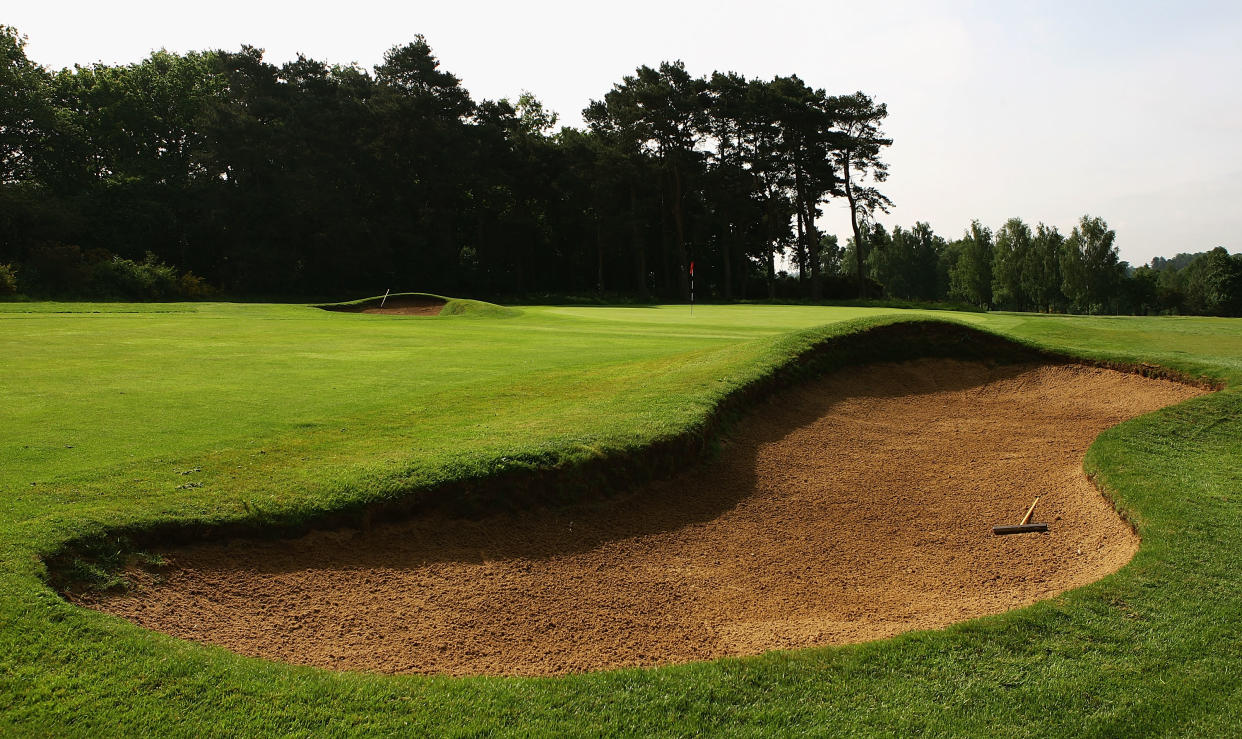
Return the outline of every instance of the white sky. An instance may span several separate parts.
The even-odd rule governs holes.
[[[91,2],[10,3],[0,19],[29,36],[28,56],[53,68],[91,62],[133,63],[160,47],[181,51],[258,45],[275,64],[301,53],[329,62],[377,64],[384,50],[424,33],[445,68],[459,76],[475,99],[513,97],[526,88],[561,115],[563,123],[580,125],[580,110],[639,65],[681,58],[694,75],[729,69],[755,78],[795,73],[814,86],[841,93],[862,89],[889,105],[891,177],[885,190],[897,204],[886,225],[929,221],[938,233],[956,238],[974,217],[995,228],[1011,215],[1059,226],[1066,234],[1082,213],[1103,216],[1117,232],[1122,258],[1133,262],[1221,245],[1242,251],[1242,3],[1233,2],[862,2],[808,1],[631,2],[333,2]],[[842,207],[829,205],[822,226],[845,239],[850,230]]]

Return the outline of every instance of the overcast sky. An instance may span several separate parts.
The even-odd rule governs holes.
[[[1242,2],[910,2],[647,2],[333,2],[93,2],[8,3],[0,20],[29,36],[28,56],[52,68],[95,62],[130,63],[161,47],[176,51],[259,46],[277,64],[301,52],[323,61],[375,65],[386,48],[424,33],[445,68],[460,77],[475,99],[510,97],[529,89],[571,125],[581,124],[580,110],[639,65],[681,58],[694,75],[729,69],[755,78],[792,73],[831,92],[865,91],[888,104],[891,178],[885,190],[897,204],[886,225],[928,221],[938,233],[955,238],[974,217],[995,228],[1012,215],[1069,230],[1082,213],[1103,216],[1117,232],[1122,258],[1136,264],[1156,256],[1223,246],[1242,249]],[[822,226],[845,237],[850,229],[841,206],[829,205]]]

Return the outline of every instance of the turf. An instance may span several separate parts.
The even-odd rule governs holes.
[[[190,735],[368,733],[730,733],[1106,735],[1145,733],[1224,735],[1242,721],[1242,401],[1242,323],[1236,319],[1062,317],[795,306],[699,306],[602,308],[546,307],[424,318],[331,313],[304,306],[208,304],[166,305],[12,303],[0,311],[0,733],[89,735],[149,733]],[[1232,383],[1228,389],[1122,425],[1099,437],[1086,464],[1140,528],[1144,546],[1131,566],[1095,585],[1021,611],[877,643],[656,669],[589,674],[557,679],[407,678],[327,672],[269,663],[151,633],[110,616],[69,606],[44,584],[41,558],[72,540],[119,528],[298,516],[396,497],[413,488],[553,459],[564,465],[642,446],[700,423],[719,400],[821,338],[909,317],[960,321],[1047,348],[1107,360],[1148,362]]]

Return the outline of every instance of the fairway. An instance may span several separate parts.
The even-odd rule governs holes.
[[[0,695],[8,707],[0,721],[23,733],[63,725],[85,735],[164,726],[175,719],[195,732],[505,731],[520,712],[524,730],[693,732],[727,727],[754,731],[875,730],[983,731],[1000,708],[1038,720],[1039,734],[1118,733],[1136,727],[1215,734],[1240,717],[1235,668],[1242,653],[1240,509],[1242,430],[1236,384],[1242,377],[1242,333],[1232,319],[1079,317],[794,306],[672,306],[630,307],[535,307],[433,316],[330,312],[298,305],[0,303],[0,492]],[[636,481],[667,474],[677,452],[692,466],[740,416],[716,411],[772,378],[797,389],[814,372],[785,372],[815,347],[829,347],[878,325],[925,320],[950,321],[1093,362],[1155,365],[1230,386],[1110,429],[1092,443],[1096,431],[1129,416],[1198,394],[1193,391],[1101,420],[1070,456],[1075,472],[1087,444],[1086,468],[1143,536],[1132,563],[1103,581],[1021,610],[891,640],[705,662],[702,658],[827,642],[791,639],[667,660],[620,660],[602,666],[692,662],[653,669],[588,672],[553,678],[449,678],[332,672],[262,660],[148,631],[117,617],[68,604],[48,586],[42,558],[85,545],[77,573],[106,583],[129,556],[156,530],[185,539],[215,532],[297,527],[334,512],[474,502],[473,518],[506,505],[490,479],[525,480],[541,470],[623,469]],[[873,357],[840,355],[833,368],[898,358],[892,346]],[[1042,595],[1093,580],[1126,559],[1082,579],[1068,578]],[[1031,602],[1032,597],[958,615],[967,618]],[[1050,717],[1039,709],[1052,701],[1067,707]],[[912,624],[917,628],[944,626],[954,617]],[[1018,722],[1001,732],[1037,733]],[[531,503],[515,488],[513,509]],[[1008,502],[1022,512],[1026,491]]]

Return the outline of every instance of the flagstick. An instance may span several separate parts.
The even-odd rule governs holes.
[[[390,292],[390,288],[388,289],[387,289],[385,294],[382,299],[380,308],[382,309]]]
[[[690,264],[689,276],[690,298],[690,315],[693,316],[694,312],[694,264],[692,260]]]

